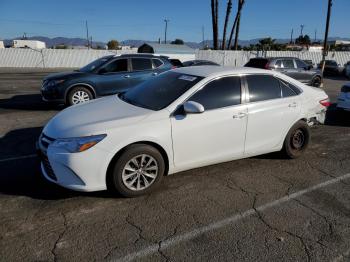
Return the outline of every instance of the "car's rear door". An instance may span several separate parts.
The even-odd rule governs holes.
[[[249,103],[247,104],[248,114],[247,129],[245,149],[245,153],[248,155],[255,155],[276,150],[283,140],[286,133],[292,125],[296,122],[300,112],[300,103],[299,96],[296,95],[283,97],[282,87],[280,81],[271,75],[265,75],[246,75],[245,77],[249,94]]]
[[[125,91],[129,88],[130,84],[128,76],[129,75],[128,64],[128,58],[118,58],[113,60],[101,68],[94,77],[94,80],[97,94],[101,96],[105,95],[109,95]]]
[[[132,57],[130,60],[130,65],[131,71],[129,75],[130,86],[133,87],[140,83],[145,81],[152,77],[152,76],[156,76],[158,74],[155,70],[154,72],[153,65],[151,58]]]
[[[241,103],[242,91],[240,77],[236,76],[231,76],[214,80],[207,84],[193,95],[189,97],[187,101],[194,101],[203,105],[205,109],[204,113],[197,114],[177,115],[171,116],[174,159],[175,165],[181,169],[191,168],[229,160],[242,156],[244,152],[244,144],[247,118],[246,117],[247,110],[246,105]]]

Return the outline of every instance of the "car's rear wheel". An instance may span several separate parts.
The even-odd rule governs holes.
[[[109,189],[115,190],[122,195],[126,197],[134,197],[148,193],[154,189],[158,185],[165,173],[165,163],[162,155],[157,149],[151,146],[143,144],[136,144],[128,147],[116,161],[110,175],[108,183]]]
[[[310,139],[310,133],[309,128],[306,122],[304,121],[298,121],[289,131],[285,139],[282,151],[283,155],[291,159],[299,157],[306,149],[309,143]]]
[[[93,95],[90,90],[85,87],[80,86],[76,86],[78,87],[74,87],[68,94],[67,99],[67,105],[72,106],[70,105],[75,105],[79,104],[84,103],[93,99]]]
[[[316,76],[312,81],[312,86],[315,87],[320,87],[321,86],[321,82],[322,82],[320,77]]]

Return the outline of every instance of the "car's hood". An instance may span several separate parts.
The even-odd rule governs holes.
[[[86,74],[86,73],[78,71],[70,71],[66,72],[56,73],[50,74],[44,78],[44,80],[48,80],[61,79],[65,79],[70,77],[74,77],[79,75],[83,75]]]
[[[98,134],[107,132],[107,130],[135,123],[142,120],[152,113],[153,111],[131,105],[119,99],[118,95],[113,95],[88,102],[84,104],[73,106],[66,109],[59,113],[48,122],[43,131],[47,136],[54,138],[64,138],[86,136]]]

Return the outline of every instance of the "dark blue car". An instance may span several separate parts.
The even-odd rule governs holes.
[[[41,91],[43,100],[48,101],[63,103],[70,105],[78,104],[99,97],[123,92],[150,78],[155,76],[174,67],[167,57],[143,54],[129,54],[117,56],[112,55],[103,57],[98,59],[78,70],[63,73],[51,74],[44,78]]]

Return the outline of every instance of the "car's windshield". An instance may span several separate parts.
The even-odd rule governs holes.
[[[202,77],[168,71],[141,84],[120,95],[119,97],[126,102],[141,107],[153,110],[158,110],[162,109],[166,107],[178,98],[184,93],[204,78]]]
[[[79,69],[80,72],[91,72],[97,68],[101,66],[111,59],[114,56],[107,56],[100,58],[94,61]]]

